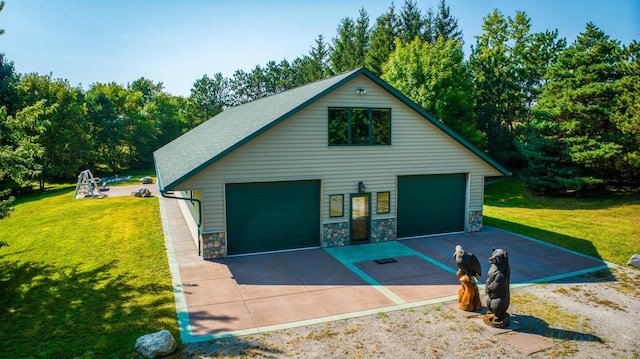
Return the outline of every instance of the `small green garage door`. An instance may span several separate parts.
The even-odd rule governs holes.
[[[319,246],[320,240],[320,181],[308,181],[270,182],[231,184],[226,184],[226,210],[228,255]]]
[[[446,174],[444,175],[434,175],[402,176],[398,177],[397,229],[399,238],[441,233],[458,232],[464,230],[466,186],[466,174]]]

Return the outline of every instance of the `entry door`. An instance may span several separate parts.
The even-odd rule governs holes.
[[[350,234],[350,240],[351,244],[370,243],[370,227],[371,222],[370,217],[370,194],[366,194],[355,194],[351,195],[351,199]]]

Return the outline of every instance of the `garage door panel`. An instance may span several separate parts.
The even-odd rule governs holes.
[[[292,181],[290,182],[271,182],[230,184],[226,184],[226,210],[227,220],[228,254],[236,254],[318,246],[319,242],[320,202],[320,186],[319,181]]]
[[[403,176],[398,178],[398,238],[432,234],[464,231],[464,215],[466,200],[466,174],[447,174],[445,175]]]

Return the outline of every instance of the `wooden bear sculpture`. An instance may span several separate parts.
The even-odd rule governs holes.
[[[492,256],[489,259],[490,267],[488,273],[488,277],[485,283],[485,291],[487,295],[486,306],[490,312],[484,318],[484,322],[488,325],[500,328],[509,325],[510,317],[507,312],[510,302],[510,268],[508,258],[508,253],[502,249],[493,248]]]

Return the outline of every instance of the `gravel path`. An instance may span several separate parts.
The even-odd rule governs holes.
[[[222,340],[185,345],[174,357],[187,358],[432,358],[517,358],[526,357],[537,358],[560,357],[583,358],[640,358],[640,270],[622,267],[546,284],[538,284],[512,289],[512,299],[509,311],[518,328],[513,331],[497,331],[484,326],[479,318],[469,318],[453,308],[456,303],[443,303],[302,327]]]

